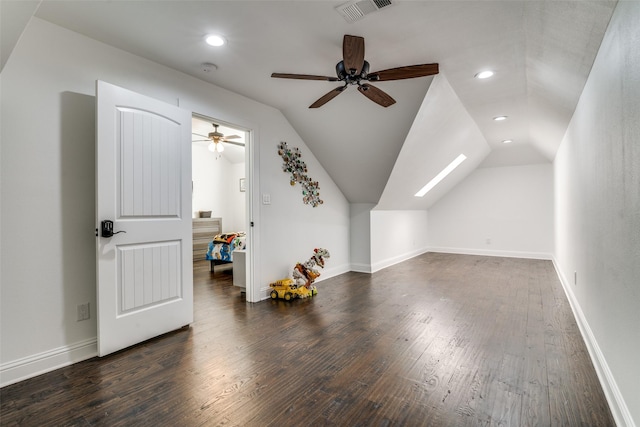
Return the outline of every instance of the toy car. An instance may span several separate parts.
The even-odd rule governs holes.
[[[306,298],[317,294],[317,290],[315,286],[311,286],[308,288],[305,286],[297,286],[294,280],[289,278],[278,280],[269,285],[272,289],[269,296],[273,299],[281,298],[289,301],[295,298]]]

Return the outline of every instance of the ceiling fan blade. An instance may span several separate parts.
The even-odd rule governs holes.
[[[299,74],[277,73],[272,73],[271,77],[274,78],[298,79],[303,80],[312,80],[333,81],[338,81],[338,77],[332,77],[316,75]]]
[[[229,141],[225,140],[224,143],[238,146],[243,147],[245,147],[245,144],[243,142],[233,141]]]
[[[211,142],[211,140],[209,139],[206,139],[202,140],[192,140],[192,142]]]
[[[432,64],[424,64],[400,67],[374,72],[368,74],[368,79],[371,81],[384,81],[406,79],[434,75],[439,73],[439,65],[436,63]]]
[[[238,135],[231,135],[229,136],[225,136],[225,139],[233,139],[240,138],[240,136]]]
[[[195,135],[199,137],[206,138],[208,137],[205,135],[200,134],[196,133],[192,133],[192,135]]]
[[[311,105],[310,104],[309,108],[316,108],[320,107],[328,102],[334,98],[347,88],[346,84],[337,88],[329,92],[320,98]]]
[[[343,39],[343,57],[345,70],[352,75],[358,75],[361,73],[364,62],[365,50],[364,37],[345,35]]]
[[[393,98],[383,91],[375,87],[368,84],[363,84],[358,86],[358,90],[364,95],[371,100],[384,107],[388,107],[396,102]]]

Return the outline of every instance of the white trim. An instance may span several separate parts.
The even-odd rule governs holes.
[[[438,247],[431,247],[428,252],[435,252],[456,254],[471,255],[489,256],[513,258],[540,259],[543,260],[552,260],[554,256],[550,253],[530,252],[514,251],[492,250],[478,249],[460,248]]]
[[[320,270],[321,276],[315,282],[320,282],[327,279],[341,275],[350,271],[350,267],[348,264],[344,264],[344,265],[336,267],[328,268]]]
[[[568,300],[580,331],[588,351],[613,416],[617,426],[624,427],[636,427],[631,414],[618,387],[614,377],[601,350],[576,297],[568,281],[562,272],[556,259],[552,257],[553,264]]]
[[[97,356],[97,338],[93,337],[67,346],[60,347],[37,354],[29,356],[9,362],[0,365],[0,387],[2,387],[64,367]]]
[[[246,150],[246,161],[245,170],[249,188],[246,194],[246,223],[245,227],[249,237],[248,239],[249,249],[247,253],[247,278],[245,298],[249,302],[256,302],[260,301],[258,288],[258,284],[261,279],[260,263],[261,259],[260,254],[260,249],[259,228],[255,225],[261,217],[259,198],[260,169],[259,166],[259,150],[256,143],[259,138],[257,127],[253,125],[251,129],[245,128],[245,130],[248,134],[248,138],[245,144]]]
[[[251,301],[254,302],[259,302],[270,299],[270,293],[271,289],[269,286],[265,287],[263,286],[258,290],[260,297],[255,301]]]
[[[352,263],[351,266],[350,271],[371,274],[379,271],[383,269],[410,259],[423,254],[429,252],[429,249],[423,248],[424,249],[419,249],[403,254],[380,261],[373,264],[356,263]]]
[[[372,273],[371,265],[370,264],[358,263],[352,263],[351,266],[350,270],[354,272],[365,273]]]
[[[376,262],[371,265],[371,272],[374,273],[391,266],[423,254],[429,252],[429,249],[425,248],[422,248],[386,259],[381,261]]]

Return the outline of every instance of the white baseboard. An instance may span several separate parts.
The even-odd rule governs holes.
[[[321,269],[317,269],[320,271],[321,275],[316,281],[317,283],[322,281],[351,271],[349,264],[344,264],[340,266]]]
[[[371,273],[374,273],[383,269],[402,262],[430,251],[425,248],[421,249],[417,249],[413,251],[380,261],[376,262],[371,265]]]
[[[489,256],[513,258],[539,259],[544,260],[552,260],[553,257],[551,253],[528,252],[518,251],[491,250],[485,249],[455,248],[445,247],[430,247],[428,251],[433,252],[470,255]]]
[[[534,259],[551,260],[553,254],[546,253],[511,251],[485,250],[477,249],[440,247],[431,247],[417,250],[377,262],[371,265],[355,263],[351,263],[351,271],[367,273],[374,273],[388,267],[428,252],[436,252],[456,254],[473,255],[502,257]]]
[[[97,356],[97,340],[95,337],[86,340],[33,355],[0,365],[0,388],[29,378],[30,378]]]
[[[630,412],[627,406],[601,350],[576,297],[568,281],[562,272],[555,257],[551,257],[556,271],[571,307],[575,318],[600,382],[617,426],[622,427],[636,427]]]
[[[351,266],[350,270],[354,272],[365,273],[372,273],[371,265],[370,264],[358,263],[352,263]]]

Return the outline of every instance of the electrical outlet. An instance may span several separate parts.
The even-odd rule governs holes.
[[[90,306],[88,302],[86,303],[77,305],[77,321],[81,321],[90,319]]]

